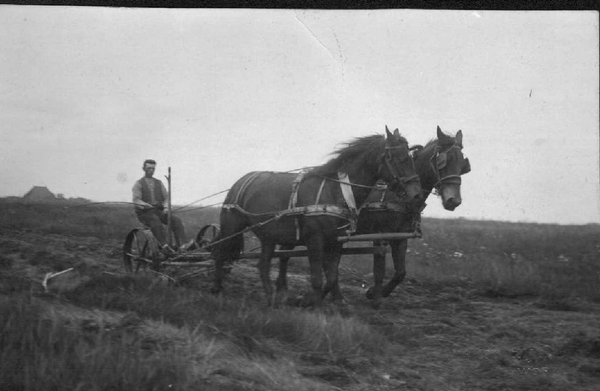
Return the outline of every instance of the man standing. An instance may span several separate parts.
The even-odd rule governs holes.
[[[163,225],[168,223],[168,215],[165,211],[165,207],[168,207],[168,193],[163,183],[159,180],[153,177],[155,171],[156,161],[149,159],[144,161],[143,168],[145,175],[135,183],[132,190],[133,194],[133,202],[138,220],[149,227],[154,235],[165,251],[170,250],[168,244],[166,231]],[[186,244],[185,231],[181,219],[175,216],[171,216],[171,228],[174,234],[177,247],[185,250],[190,245]]]

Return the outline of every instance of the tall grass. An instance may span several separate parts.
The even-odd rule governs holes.
[[[241,301],[222,300],[188,288],[167,286],[154,278],[142,275],[126,276],[98,274],[72,290],[61,293],[62,305],[26,296],[13,295],[10,300],[0,298],[0,389],[36,390],[77,389],[105,390],[110,389],[149,390],[274,389],[323,390],[331,388],[305,374],[305,366],[319,365],[325,369],[330,365],[353,366],[352,361],[365,355],[384,358],[390,344],[386,337],[358,319],[290,309],[271,310]]]
[[[385,338],[372,330],[369,326],[355,319],[344,318],[340,315],[327,315],[291,309],[272,310],[265,308],[258,308],[242,300],[231,301],[218,298],[193,289],[169,286],[157,282],[155,278],[148,276],[118,276],[101,274],[66,293],[64,297],[73,303],[82,306],[92,306],[104,310],[115,310],[135,313],[144,318],[159,320],[178,326],[198,327],[218,334],[242,336],[242,343],[264,339],[273,340],[280,344],[326,355],[344,356],[357,354],[367,350],[381,354],[385,349]]]
[[[180,348],[176,350],[168,349],[159,351],[148,349],[143,340],[133,332],[126,330],[112,330],[100,328],[87,331],[79,327],[66,317],[43,312],[43,302],[27,306],[24,300],[14,300],[0,304],[0,344],[3,348],[0,358],[0,390],[77,390],[81,389],[92,390],[120,389],[141,390],[188,389],[194,386],[202,387],[202,383],[188,375],[193,372],[192,364]]]
[[[559,297],[578,296],[600,300],[600,225],[567,226],[559,225],[486,221],[426,219],[422,221],[424,238],[409,240],[407,259],[407,276],[437,281],[461,281],[470,280],[485,289],[508,295],[539,295]],[[345,257],[344,264],[366,275],[372,271],[371,256]],[[393,274],[391,255],[387,254],[387,276]]]

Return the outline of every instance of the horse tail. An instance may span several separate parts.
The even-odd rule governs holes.
[[[232,265],[234,261],[238,259],[240,254],[243,249],[244,241],[243,231],[248,225],[248,223],[243,215],[238,211],[234,209],[222,208],[220,215],[220,230],[214,240],[214,245],[211,250],[211,257],[214,261],[214,265],[215,269],[213,283],[211,290],[212,294],[219,294],[223,289],[223,281],[226,273],[226,266]]]
[[[236,210],[222,208],[220,216],[220,231],[214,240],[215,244],[212,249],[211,253],[211,257],[217,261],[229,262],[230,263],[237,259],[243,249],[244,239],[242,232],[248,225],[244,216]]]
[[[244,176],[235,183],[227,194],[220,213],[220,231],[214,240],[214,245],[211,251],[211,258],[215,260],[216,277],[217,285],[219,285],[223,275],[223,269],[226,263],[230,264],[237,260],[243,249],[244,243],[244,237],[242,231],[250,225],[247,217],[233,206],[239,205],[240,198],[251,180],[257,175],[253,172]],[[216,287],[216,291],[221,287]]]

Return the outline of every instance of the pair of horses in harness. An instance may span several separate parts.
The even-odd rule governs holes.
[[[452,210],[461,204],[460,175],[467,172],[468,160],[462,155],[462,134],[460,130],[455,137],[444,134],[438,126],[438,137],[422,147],[409,148],[407,140],[396,129],[392,134],[386,126],[386,135],[374,135],[354,139],[335,152],[335,156],[322,166],[315,167],[301,175],[277,172],[252,172],[239,179],[228,192],[220,216],[220,234],[215,238],[211,256],[216,261],[212,293],[222,292],[226,264],[238,259],[243,247],[243,232],[251,229],[261,242],[261,254],[258,266],[261,280],[269,306],[287,292],[286,274],[288,259],[280,257],[279,274],[274,292],[270,279],[271,262],[277,245],[286,250],[299,245],[307,246],[312,291],[309,297],[311,303],[320,306],[324,297],[331,292],[334,299],[342,299],[337,278],[343,243],[337,240],[339,236],[355,233],[402,232],[412,229],[415,216],[419,215],[429,194],[435,190],[441,195],[444,208]],[[387,296],[402,279],[406,240],[391,244],[396,273],[384,290],[382,286],[385,268],[385,255],[375,256],[374,265],[375,286],[370,291],[374,303],[379,303],[382,296]]]

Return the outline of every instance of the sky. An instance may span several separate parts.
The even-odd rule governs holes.
[[[32,186],[47,186],[52,192],[99,201],[130,202],[133,183],[143,175],[142,162],[150,157],[158,162],[155,176],[162,180],[171,166],[173,204],[186,205],[227,189],[241,176],[254,170],[285,171],[324,164],[335,149],[352,139],[397,128],[410,144],[424,144],[436,137],[437,126],[451,135],[462,129],[465,156],[469,158],[473,170],[462,178],[463,204],[453,212],[443,210],[440,199],[430,197],[424,217],[481,219],[520,222],[572,224],[600,223],[598,12],[586,11],[329,10],[239,9],[155,9],[0,5],[0,196],[23,196]],[[204,205],[222,201],[224,194],[193,204]]]

